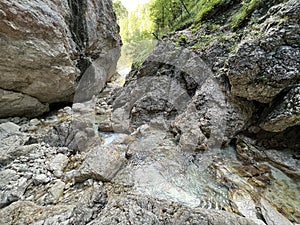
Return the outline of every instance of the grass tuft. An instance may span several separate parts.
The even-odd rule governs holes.
[[[234,29],[239,28],[251,15],[254,11],[260,7],[260,5],[265,1],[259,0],[247,0],[249,1],[244,1],[242,6],[241,9],[230,18],[231,27]]]

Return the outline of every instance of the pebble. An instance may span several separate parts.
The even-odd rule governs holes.
[[[35,176],[34,175],[33,180],[34,184],[38,185],[39,184],[45,184],[49,182],[51,180],[44,174],[39,174]]]
[[[50,194],[51,194],[55,201],[57,201],[63,194],[65,186],[65,183],[63,181],[59,180],[57,180],[53,186],[49,189]]]
[[[30,124],[33,126],[37,126],[41,124],[41,123],[42,122],[37,119],[32,119],[31,121],[30,119]]]

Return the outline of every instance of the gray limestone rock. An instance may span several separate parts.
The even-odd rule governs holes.
[[[22,93],[11,91],[4,90],[0,88],[0,118],[10,116],[16,116],[20,115],[25,116],[36,116],[48,111],[48,104],[44,104],[42,103],[37,99],[28,95]]]
[[[92,1],[66,1],[48,0],[28,1],[18,0],[13,2],[5,0],[0,2],[0,31],[1,35],[0,42],[1,57],[0,62],[0,117],[17,116],[33,117],[39,115],[48,110],[48,103],[65,102],[72,102],[79,77],[90,67],[82,83],[86,84],[86,80],[91,81],[90,77],[95,81],[85,88],[95,87],[86,94],[83,90],[77,100],[85,100],[86,95],[90,98],[104,87],[95,88],[100,83],[104,83],[113,75],[120,52],[120,37],[115,15],[112,9],[112,4],[110,0]]]
[[[117,147],[97,146],[92,149],[87,155],[82,165],[79,169],[79,173],[75,174],[75,180],[79,182],[89,179],[93,179],[101,181],[111,181],[117,173],[124,165],[126,163],[125,154],[126,149],[116,146]]]
[[[198,89],[193,97],[191,102],[186,109],[185,112],[176,117],[173,123],[173,128],[176,133],[181,134],[180,139],[180,143],[184,149],[188,148],[191,150],[205,150],[209,147],[220,147],[225,144],[240,131],[244,129],[248,121],[251,117],[253,113],[253,108],[252,104],[244,105],[240,104],[237,100],[228,96],[223,92],[221,87],[216,80],[212,78],[208,78],[202,86]],[[194,145],[192,149],[189,148]],[[188,145],[184,147],[187,143]]]
[[[54,175],[58,177],[61,177],[63,173],[63,171],[67,165],[68,163],[68,157],[66,155],[59,153],[52,158],[48,164],[49,169],[52,171],[53,171]]]
[[[59,180],[57,180],[54,184],[49,190],[49,192],[52,196],[55,201],[57,201],[61,196],[62,198],[64,190],[65,186],[65,183],[63,181]]]
[[[0,124],[0,165],[2,166],[7,164],[19,156],[23,154],[27,154],[31,150],[29,149],[22,148],[22,147],[26,142],[29,138],[29,136],[19,131],[21,127],[11,122],[7,122],[5,123]]]
[[[285,225],[292,225],[292,223],[276,210],[276,208],[271,205],[268,201],[262,198],[260,202],[263,216],[267,224],[268,225],[278,225],[276,224]]]
[[[288,93],[284,95],[284,97],[279,100],[275,101],[275,103],[271,107],[268,114],[263,118],[263,122],[261,122],[260,127],[265,130],[271,132],[280,132],[285,130],[286,128],[298,125],[300,125],[300,86],[298,85],[291,88]]]
[[[289,0],[287,3],[275,6],[269,10],[266,20],[259,27],[258,33],[255,33],[255,27],[239,44],[236,51],[231,54],[228,61],[227,75],[230,81],[232,93],[237,96],[243,97],[249,100],[255,100],[264,103],[268,103],[278,94],[283,90],[290,85],[298,83],[300,78],[299,72],[300,66],[299,58],[300,58],[299,38],[300,32],[300,22],[299,18],[300,6],[300,2],[296,0]]]
[[[20,201],[13,203],[0,211],[0,224],[10,224],[12,223],[17,225],[26,224],[33,224],[45,220],[49,222],[45,223],[41,224],[59,224],[58,221],[64,221],[64,224],[69,219],[72,213],[72,209],[74,209],[74,206],[67,205],[59,206],[40,206],[32,202],[26,201]],[[49,223],[51,221],[54,223]]]
[[[21,133],[18,131],[20,130],[20,126],[17,125],[11,122],[7,122],[5,123],[1,123],[0,126],[0,137],[1,139],[7,137],[9,135]]]
[[[176,224],[190,224],[209,225],[207,224],[216,225],[257,225],[254,221],[229,213],[222,211],[209,210],[185,207],[179,204],[166,201],[163,201],[149,197],[144,196],[127,195],[123,196],[114,196],[103,211],[99,214],[98,218],[90,223],[92,225],[101,224],[105,225],[116,224],[156,224],[154,225],[163,224],[167,225]]]

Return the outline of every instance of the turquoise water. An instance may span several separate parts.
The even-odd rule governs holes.
[[[299,200],[300,194],[299,182],[290,178],[281,171],[270,165],[266,162],[260,162],[260,164],[268,165],[271,169],[271,181],[265,188],[254,186],[249,182],[249,177],[242,177],[238,172],[237,168],[243,168],[243,163],[239,161],[233,148],[211,150],[197,154],[182,152],[173,140],[168,138],[165,133],[155,132],[149,134],[142,138],[138,138],[128,146],[128,151],[131,151],[132,156],[125,168],[116,178],[114,182],[125,184],[132,187],[132,192],[144,195],[148,195],[156,198],[178,202],[193,207],[199,207],[209,209],[216,209],[232,211],[230,195],[228,194],[230,189],[242,190],[251,193],[256,200],[262,197],[269,201],[277,210],[290,220],[295,222],[299,222],[300,214],[300,204]],[[113,141],[119,138],[121,134],[109,133],[101,134],[104,139],[104,144],[107,145],[113,144]]]

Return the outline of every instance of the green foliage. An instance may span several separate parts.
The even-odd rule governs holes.
[[[228,0],[201,0],[197,5],[198,12],[196,18],[196,22],[198,22],[200,21],[213,10],[218,6],[222,6],[223,4],[228,2]]]
[[[144,59],[153,48],[152,44],[153,36],[152,34],[153,30],[153,23],[150,17],[150,8],[147,4],[143,5],[139,5],[136,10],[132,12],[128,12],[119,0],[115,0],[113,3],[114,9],[118,19],[118,23],[120,27],[120,34],[122,39],[123,45],[120,59],[118,65],[119,68],[130,67],[132,62],[136,60],[140,61]]]
[[[152,0],[150,7],[152,18],[155,24],[155,32],[159,34],[163,34],[168,32],[177,30],[189,27],[193,25],[197,27],[199,23],[208,17],[212,16],[215,12],[221,9],[225,4],[229,4],[231,0],[169,0]]]
[[[119,21],[127,17],[128,16],[128,12],[124,5],[122,4],[120,0],[115,0],[114,2],[113,0],[113,5],[114,11],[116,14],[118,21]]]
[[[235,29],[241,26],[246,19],[250,17],[253,12],[265,1],[262,0],[247,0],[243,1],[243,4],[240,10],[236,13],[230,18],[231,26],[234,30]]]
[[[190,11],[197,2],[198,1],[186,0],[152,0],[150,4],[151,15],[153,20],[155,24],[155,33],[159,34],[163,34],[167,32],[172,31],[184,26],[189,22],[191,22],[190,18],[193,18]]]
[[[177,45],[181,45],[182,46],[186,44],[187,42],[186,36],[183,34],[181,34],[177,42],[176,43]]]

